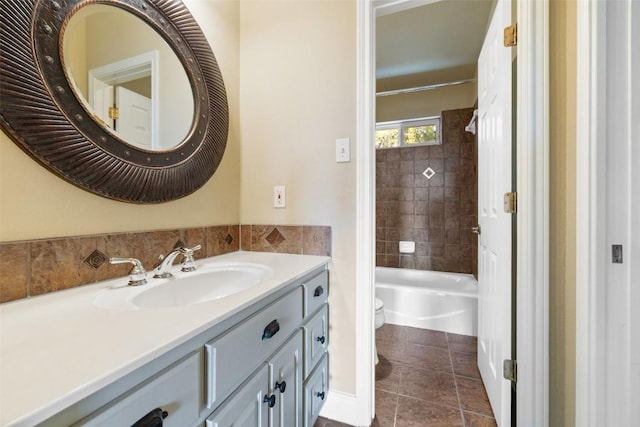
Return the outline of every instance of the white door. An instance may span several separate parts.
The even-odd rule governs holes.
[[[511,383],[503,378],[503,360],[511,358],[512,308],[511,303],[512,265],[512,215],[504,212],[503,197],[505,193],[512,191],[512,144],[511,119],[512,97],[511,48],[505,48],[503,42],[503,28],[509,25],[511,17],[510,0],[498,0],[478,61],[478,115],[479,119],[478,140],[478,216],[481,233],[478,240],[478,277],[479,287],[478,364],[497,423],[499,427],[509,426],[511,419]]]
[[[148,149],[153,148],[152,144],[151,125],[151,99],[120,86],[116,86],[116,105],[119,110],[119,117],[116,121],[116,131],[120,137],[129,143],[139,147]]]
[[[90,94],[90,103],[96,115],[104,122],[105,126],[113,129],[113,120],[109,118],[109,109],[114,106],[114,90],[112,85],[97,78],[92,78],[93,85]]]

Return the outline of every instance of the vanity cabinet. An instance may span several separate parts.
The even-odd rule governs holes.
[[[126,376],[115,385],[107,387],[41,424],[48,426],[124,426],[149,427],[153,426],[182,427],[198,426],[215,427],[241,426],[280,427],[313,427],[324,402],[328,388],[328,273],[323,266],[284,287],[222,322],[214,325],[158,358],[153,363]],[[160,415],[166,411],[166,419]]]

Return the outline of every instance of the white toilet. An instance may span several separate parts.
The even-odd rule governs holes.
[[[375,298],[375,319],[374,324],[376,329],[380,328],[385,322],[384,304],[382,300]],[[374,350],[375,364],[378,364],[379,361],[377,353],[377,350],[374,339]]]

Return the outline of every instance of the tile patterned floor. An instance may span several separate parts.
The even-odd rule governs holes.
[[[376,415],[372,427],[495,427],[496,423],[476,364],[477,350],[477,339],[473,337],[401,326],[386,324],[376,331],[376,343],[380,361],[376,368]],[[320,418],[313,427],[349,427],[345,424]]]
[[[477,341],[475,337],[471,337],[429,330],[386,324],[376,331],[376,342],[380,361],[376,368],[376,418],[372,426],[381,427],[425,427],[429,426],[448,427],[492,427],[496,425],[476,363],[477,351]]]

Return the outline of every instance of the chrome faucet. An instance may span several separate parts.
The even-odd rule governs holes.
[[[162,262],[154,269],[154,278],[168,278],[173,276],[170,271],[175,260],[178,255],[183,255],[184,259],[182,265],[181,271],[186,272],[194,271],[197,268],[193,256],[194,251],[201,249],[201,245],[197,245],[192,248],[179,247],[175,248],[165,257],[161,255],[160,258]]]
[[[114,264],[129,263],[133,265],[133,266],[129,274],[129,280],[128,284],[132,286],[136,286],[143,285],[147,283],[146,276],[146,271],[139,260],[134,258],[121,258],[113,257],[109,259],[110,264]]]

